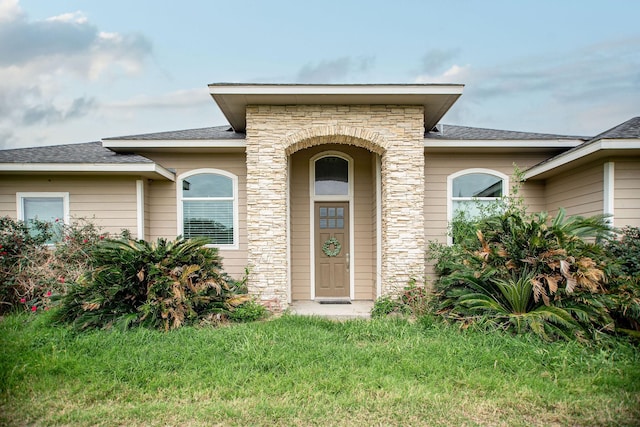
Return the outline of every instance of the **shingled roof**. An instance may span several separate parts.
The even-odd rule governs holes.
[[[606,139],[636,139],[640,138],[640,117],[635,117],[623,123],[601,133],[602,134],[597,135],[590,140],[591,141]]]
[[[556,156],[545,160],[534,166],[525,172],[525,178],[543,177],[551,171],[559,168],[576,161],[583,161],[606,152],[618,151],[617,155],[621,155],[637,153],[640,148],[640,117],[635,117],[602,133],[575,147],[563,152]],[[616,140],[632,140],[626,141],[621,144]]]
[[[85,163],[108,164],[120,164],[125,163],[130,164],[149,163],[153,163],[153,161],[145,157],[135,154],[120,154],[103,147],[101,142],[91,142],[87,143],[72,144],[40,147],[0,150],[0,163]]]
[[[572,140],[579,139],[587,140],[589,137],[527,132],[523,132],[482,128],[442,124],[428,132],[425,133],[425,138],[430,139],[457,140],[549,140],[568,139]]]
[[[450,125],[440,125],[431,131],[425,133],[425,138],[432,139],[459,140],[535,140],[580,139],[587,140],[591,137],[512,131]],[[209,140],[246,139],[245,133],[236,132],[227,126],[212,127],[172,131],[114,137],[104,138],[105,141],[114,140]]]
[[[133,135],[117,137],[104,138],[104,140],[209,140],[232,139],[245,139],[246,134],[233,131],[227,124],[226,126],[221,126],[182,130],[161,132],[144,134]]]

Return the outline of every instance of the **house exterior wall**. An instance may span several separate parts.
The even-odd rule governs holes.
[[[351,146],[343,146],[332,144],[326,144],[299,151],[290,156],[290,176],[291,274],[291,300],[309,300],[311,296],[311,262],[310,233],[313,228],[310,217],[310,160],[314,155],[327,151],[341,152],[351,157],[354,161],[352,178],[354,185],[354,215],[353,222],[355,239],[352,243],[352,257],[355,271],[354,296],[355,300],[370,300],[374,298],[375,290],[376,251],[375,242],[375,184],[375,177],[371,158],[376,156],[367,150]]]
[[[513,187],[514,163],[522,170],[532,166],[548,158],[550,153],[466,153],[457,152],[453,153],[425,153],[425,198],[424,207],[425,229],[425,240],[446,243],[447,239],[448,222],[447,177],[452,174],[467,169],[480,168],[493,170],[504,174],[510,177],[509,185]],[[523,183],[520,194],[524,197],[529,212],[543,211],[546,207],[544,199],[544,183],[531,181]],[[430,267],[427,272],[430,273]]]
[[[118,234],[124,229],[128,230],[135,236],[137,232],[137,214],[136,181],[140,177],[110,177],[70,175],[13,175],[0,178],[0,216],[7,216],[17,219],[16,192],[69,192],[69,214],[71,218],[83,218],[89,220],[106,232]]]
[[[565,208],[567,216],[581,215],[579,216],[591,216],[603,213],[603,180],[604,182],[603,161],[592,163],[561,173],[546,180],[545,193],[546,205],[546,209],[553,218],[558,212],[559,208]]]
[[[239,233],[239,249],[221,249],[220,254],[223,258],[224,270],[234,278],[241,278],[247,265],[246,208],[247,204],[246,191],[246,165],[244,153],[194,153],[188,154],[151,152],[153,153],[140,153],[167,168],[175,170],[177,176],[196,169],[209,168],[222,170],[238,176],[238,205]],[[147,183],[147,197],[149,208],[147,218],[149,225],[149,233],[147,238],[152,241],[160,237],[170,239],[176,238],[177,234],[178,197],[176,187],[176,182],[154,180]]]
[[[629,226],[636,227],[640,227],[640,161],[637,160],[631,161],[623,159],[615,159],[614,164],[614,180],[615,184],[614,193],[614,214],[615,220],[614,225],[618,227]]]
[[[288,226],[287,210],[288,156],[301,149],[328,143],[335,143],[360,146],[382,156],[381,176],[382,186],[382,252],[381,277],[383,294],[392,293],[403,288],[412,276],[421,280],[424,270],[424,234],[423,205],[424,201],[423,108],[413,106],[337,106],[333,105],[257,106],[248,105],[246,111],[247,192],[248,254],[250,272],[249,283],[252,291],[264,301],[272,301],[274,306],[282,308],[288,304],[289,262],[287,250]]]

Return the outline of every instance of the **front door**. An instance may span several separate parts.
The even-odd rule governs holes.
[[[350,298],[349,261],[350,244],[349,239],[349,202],[315,202],[315,298]]]

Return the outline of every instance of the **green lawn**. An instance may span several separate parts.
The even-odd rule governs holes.
[[[286,316],[271,321],[218,328],[187,328],[167,333],[146,330],[74,332],[66,328],[50,326],[46,315],[13,315],[0,320],[0,425],[188,425],[262,425],[266,426],[313,425],[443,425],[448,426],[471,425],[640,425],[640,351],[619,341],[594,349],[574,343],[542,343],[536,339],[468,331],[431,322],[410,323],[399,319],[341,322]]]

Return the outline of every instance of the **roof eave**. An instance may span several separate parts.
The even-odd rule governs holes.
[[[49,163],[0,163],[0,173],[52,173],[93,174],[102,173],[124,175],[122,174],[144,176],[153,179],[159,179],[175,181],[175,174],[167,169],[155,163]]]
[[[499,140],[455,140],[451,139],[445,140],[439,139],[425,138],[424,143],[425,151],[430,152],[446,151],[493,150],[502,150],[506,149],[513,150],[567,150],[578,146],[584,142],[583,140],[556,139],[524,140],[505,139]]]
[[[140,152],[149,151],[174,151],[177,149],[196,149],[205,150],[210,149],[215,150],[224,149],[237,150],[246,148],[246,141],[243,139],[231,139],[227,140],[223,139],[193,140],[152,140],[130,139],[106,139],[102,141],[103,147],[119,153],[130,152],[133,150]]]
[[[543,179],[555,174],[553,173],[578,162],[584,162],[598,157],[598,154],[605,156],[630,155],[636,156],[640,154],[640,139],[602,139],[589,142],[572,150],[560,154],[525,171],[524,176],[525,179]]]
[[[246,106],[251,105],[401,105],[424,106],[425,129],[434,127],[462,94],[464,85],[460,84],[387,84],[355,85],[316,85],[294,84],[237,84],[220,83],[208,85],[210,93],[236,133],[246,130]]]

